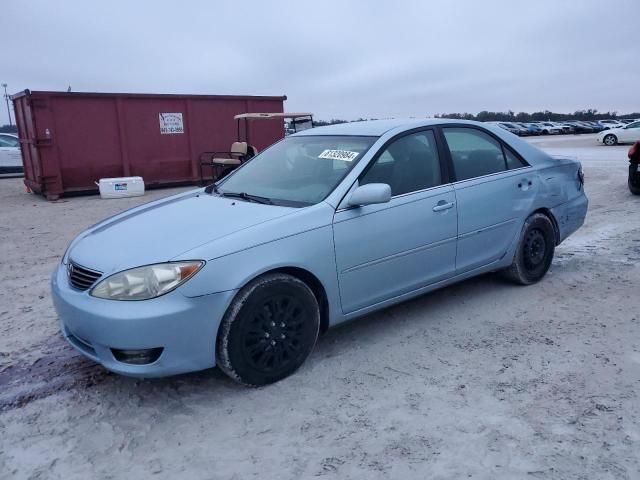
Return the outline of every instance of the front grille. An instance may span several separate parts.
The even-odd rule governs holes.
[[[69,279],[72,286],[80,290],[86,290],[92,286],[102,275],[102,272],[94,271],[70,262],[68,268]]]

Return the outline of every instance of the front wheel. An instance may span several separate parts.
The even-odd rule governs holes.
[[[522,285],[529,285],[537,282],[542,279],[547,272],[552,262],[555,248],[555,231],[551,220],[544,214],[538,213],[532,215],[525,221],[518,246],[511,265],[502,272],[506,278]]]
[[[617,144],[618,142],[618,140],[616,136],[612,134],[608,134],[604,137],[603,142],[604,144],[608,146],[613,146]]]
[[[295,277],[280,273],[273,273],[257,278],[240,290],[224,317],[219,330],[216,346],[217,366],[234,380],[249,386],[259,386],[273,383],[286,377],[299,368],[312,351],[317,339],[320,323],[320,316],[318,303],[312,290],[303,282]]]

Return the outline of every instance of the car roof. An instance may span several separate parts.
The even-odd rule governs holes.
[[[416,128],[437,125],[452,124],[467,124],[479,126],[486,126],[485,123],[467,120],[449,119],[419,119],[405,118],[403,119],[373,120],[351,122],[312,128],[297,133],[291,136],[330,135],[374,136],[379,137],[393,130],[401,131]]]
[[[290,137],[298,137],[343,135],[356,136],[390,137],[411,129],[439,125],[464,125],[475,126],[489,131],[506,143],[520,154],[532,165],[539,166],[554,165],[555,161],[548,154],[497,125],[492,123],[453,119],[401,119],[360,121],[313,128],[290,135]]]

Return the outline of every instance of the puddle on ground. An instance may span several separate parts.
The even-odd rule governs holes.
[[[83,357],[65,342],[62,337],[54,336],[39,348],[41,354],[33,363],[18,362],[5,367],[0,373],[0,412],[21,407],[35,400],[49,396],[57,392],[71,389],[79,386],[88,387],[101,383],[110,373],[99,365]]]

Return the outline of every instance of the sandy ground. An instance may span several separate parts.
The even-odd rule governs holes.
[[[299,373],[275,385],[259,389],[243,389],[215,370],[160,380],[137,380],[113,375],[79,356],[61,340],[48,289],[49,276],[71,238],[97,220],[144,201],[174,193],[177,189],[153,191],[143,198],[105,201],[95,197],[70,198],[52,204],[25,192],[19,179],[0,179],[0,413],[0,478],[159,478],[246,479],[250,478],[459,479],[640,479],[640,198],[631,196],[626,187],[626,147],[601,147],[589,136],[531,139],[550,152],[577,156],[583,160],[591,205],[585,227],[559,247],[550,274],[538,285],[518,288],[491,274],[450,287],[329,331]]]

